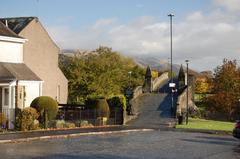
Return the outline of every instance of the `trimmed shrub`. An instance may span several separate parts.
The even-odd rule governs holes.
[[[85,102],[86,108],[89,109],[96,109],[97,101],[97,99],[95,98],[88,98]]]
[[[48,96],[41,96],[34,99],[31,104],[31,107],[35,108],[39,113],[40,116],[39,117],[40,124],[43,126],[45,123],[47,126],[48,121],[54,120],[57,114],[58,108],[58,103],[52,98]]]
[[[113,96],[107,100],[107,101],[109,105],[111,114],[110,113],[110,118],[114,118],[115,125],[116,124],[123,124],[124,122],[124,118],[126,114],[127,105],[126,104],[126,97],[123,95],[115,95],[117,96]]]
[[[1,125],[0,130],[1,128],[6,129],[7,127],[7,118],[4,113],[0,113],[0,127]]]
[[[94,110],[95,108],[96,112],[96,117],[109,117],[110,109],[109,111],[109,106],[105,98],[97,98],[99,99],[88,98],[85,103],[86,103],[87,108],[90,109]]]
[[[118,96],[114,96],[108,99],[107,101],[109,105],[109,106],[111,109],[114,108],[122,108],[125,112],[126,110],[126,97],[123,95],[116,95]]]
[[[34,108],[29,107],[24,109],[20,112],[19,112],[16,118],[16,129],[21,131],[34,130],[38,128],[39,127],[39,123],[37,119],[38,119],[39,115],[36,109]]]
[[[105,117],[109,118],[110,110],[109,111],[109,106],[106,100],[107,99],[97,99],[96,103],[97,117]]]

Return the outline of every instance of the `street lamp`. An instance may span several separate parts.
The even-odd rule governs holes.
[[[132,86],[130,85],[132,85],[131,82],[131,77],[132,71],[129,71],[128,74],[129,79],[128,86],[127,90],[126,91],[127,107],[128,116],[129,115],[133,115],[131,103],[130,105],[130,99],[132,98],[133,94]]]
[[[187,79],[186,84],[187,82],[187,96],[186,105],[187,109],[186,107],[187,110],[186,115],[186,124],[188,124],[189,108],[188,101],[188,93],[189,89],[188,91],[189,87],[189,75],[188,68],[189,60],[185,60],[187,68]]]
[[[129,78],[129,88],[131,88],[131,77],[132,71],[130,71],[128,72]]]
[[[171,69],[170,71],[171,83],[169,84],[170,88],[171,88],[171,109],[173,113],[173,87],[170,86],[172,86],[176,84],[173,84],[173,75],[172,71],[173,73],[172,58],[172,50],[173,52],[172,45],[172,19],[174,15],[172,14],[167,15],[170,17],[170,51],[171,57],[170,55],[171,65]]]

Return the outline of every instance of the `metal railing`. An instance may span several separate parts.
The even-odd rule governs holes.
[[[122,125],[124,121],[124,111],[120,108],[114,108],[109,110],[111,111],[107,113],[103,111],[100,111],[96,109],[85,109],[81,107],[60,107],[57,116],[57,120],[61,120],[70,121],[76,124],[76,126],[81,126],[77,124],[79,123],[79,124],[83,121],[88,121],[86,122],[94,126],[105,125]],[[103,124],[103,120],[105,120],[104,122]],[[107,119],[106,117],[107,115]]]

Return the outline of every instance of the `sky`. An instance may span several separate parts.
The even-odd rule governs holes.
[[[216,66],[221,64],[224,58],[231,59],[236,59],[240,64],[240,0],[143,0],[5,0],[1,2],[0,17],[37,16],[55,42],[62,49],[94,50],[100,46],[106,46],[110,47],[114,50],[130,56],[146,56],[156,57],[166,62],[170,56],[170,43],[169,20],[168,14],[172,12],[175,16],[173,18],[173,63],[183,64],[186,59],[190,60],[189,67],[198,71],[209,70],[213,70]]]

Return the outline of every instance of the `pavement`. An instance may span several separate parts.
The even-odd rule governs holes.
[[[122,159],[199,159],[240,159],[240,140],[235,139],[231,136],[196,133],[192,133],[169,131],[154,130],[156,131],[131,132],[121,133],[115,133],[100,135],[87,135],[79,137],[59,138],[52,140],[48,140],[24,142],[0,144],[0,150],[1,158],[6,159],[82,159],[80,158],[89,159],[115,159],[113,158]]]
[[[131,121],[127,123],[127,125],[137,127],[141,127],[157,129],[162,129],[167,127],[171,127],[175,126],[176,122],[176,120],[174,116],[173,117],[171,98],[172,98],[169,87],[168,86],[169,81],[165,81],[160,87],[158,91],[153,93],[147,93],[140,96],[135,100],[138,101],[134,103],[133,108],[135,107],[139,109],[136,110],[138,115],[136,119]],[[173,107],[177,106],[176,105],[177,97],[175,94],[173,97]]]
[[[107,127],[103,127],[83,128],[66,129],[62,130],[40,130],[36,131],[20,132],[9,132],[0,134],[0,143],[6,143],[21,142],[25,142],[29,141],[45,139],[58,138],[74,137],[76,136],[91,135],[102,134],[121,133],[131,132],[142,131],[152,131],[153,129],[140,128],[123,126],[105,126]]]

